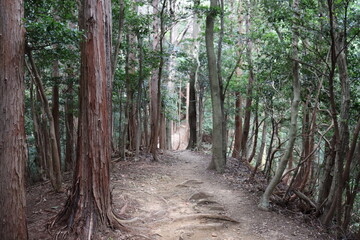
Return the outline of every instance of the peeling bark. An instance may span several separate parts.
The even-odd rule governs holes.
[[[103,227],[122,227],[113,212],[111,205],[109,168],[111,153],[110,134],[110,130],[109,126],[110,122],[108,98],[108,80],[111,76],[110,68],[107,67],[107,36],[105,33],[108,27],[107,22],[110,13],[108,10],[111,5],[110,1],[106,1],[84,0],[80,8],[80,27],[86,33],[86,37],[81,43],[81,64],[80,87],[80,112],[78,140],[76,164],[71,193],[66,203],[64,208],[57,216],[53,224],[65,225],[70,238],[83,239],[93,239],[95,232]]]

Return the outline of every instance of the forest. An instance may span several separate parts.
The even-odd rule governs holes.
[[[360,239],[360,0],[115,0],[0,0],[0,240],[42,239],[142,239],[189,240],[216,239],[220,240],[257,239]]]

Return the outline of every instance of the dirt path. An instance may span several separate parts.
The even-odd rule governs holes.
[[[132,219],[128,225],[132,227],[138,235],[130,239],[175,240],[220,240],[305,239],[325,239],[314,229],[275,212],[266,212],[258,210],[253,198],[242,190],[236,189],[228,184],[225,177],[206,169],[210,156],[188,151],[168,152],[161,157],[162,163],[138,162],[119,162],[114,165],[112,181],[113,185],[113,200],[116,213],[121,213],[122,217]]]

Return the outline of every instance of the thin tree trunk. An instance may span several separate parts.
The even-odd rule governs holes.
[[[138,47],[139,57],[138,55],[139,61],[139,74],[138,87],[138,92],[136,104],[136,114],[135,118],[137,122],[136,127],[137,125],[136,136],[135,157],[137,160],[139,157],[141,141],[141,108],[142,104],[141,103],[142,97],[143,77],[143,57],[144,59],[143,53],[143,49],[142,38],[139,33],[137,36]]]
[[[351,193],[350,188],[350,184],[349,184],[351,168],[349,167],[351,166],[354,159],[359,158],[360,158],[360,145],[357,141],[359,135],[360,127],[360,117],[357,124],[357,125],[354,131],[353,138],[349,152],[347,153],[346,162],[343,175],[343,182],[344,186],[346,189],[346,202],[344,205],[344,220],[342,224],[342,228],[345,232],[347,230],[350,223],[351,215],[355,199],[355,194]],[[358,151],[356,155],[355,153],[355,149],[358,144]],[[357,184],[360,184],[357,182],[355,182],[355,189]]]
[[[199,34],[200,26],[197,21],[198,21],[198,16],[197,18],[198,11],[195,9],[193,13],[193,28],[192,37],[195,41],[193,54],[192,58],[195,66],[192,69],[190,75],[190,89],[189,112],[189,124],[190,132],[189,143],[186,149],[194,149],[198,147],[198,142],[197,115],[197,103],[196,88],[196,84],[198,81],[198,73],[200,65],[199,58],[199,46],[200,42],[197,40]],[[200,1],[196,0],[194,2],[195,7],[199,6]]]
[[[59,69],[59,63],[57,59],[53,63],[53,70],[52,77],[53,75],[54,85],[52,91],[53,94],[52,99],[52,110],[51,108],[52,115],[54,119],[55,134],[58,148],[58,152],[60,161],[61,161],[61,153],[60,134],[60,121],[59,102],[59,76],[60,78]]]
[[[235,104],[235,124],[234,141],[234,145],[232,155],[233,158],[239,159],[240,157],[241,146],[242,132],[242,98],[241,94],[239,91],[235,92],[235,99],[236,97]],[[239,0],[239,6],[237,11],[238,19],[238,31],[239,35],[240,35],[244,34],[243,19],[243,12],[242,14],[243,8],[243,0]],[[236,69],[236,75],[239,80],[242,74],[242,69],[238,66]],[[238,40],[237,45],[240,50],[243,46],[242,40]],[[237,57],[240,58],[241,53],[239,49],[236,53],[237,53]]]
[[[235,130],[234,135],[235,140],[233,150],[232,157],[238,159],[239,159],[240,156],[242,132],[242,101],[240,92],[236,92],[235,95],[236,99],[235,106],[236,111],[235,116]],[[237,76],[239,76],[238,73]]]
[[[200,85],[199,87],[198,100],[198,111],[199,115],[198,122],[198,130],[197,145],[197,149],[200,149],[202,144],[203,136],[203,128],[204,110],[204,103],[203,99],[204,93],[204,87],[203,89]]]
[[[328,225],[337,210],[336,217],[337,215],[337,224],[341,227],[342,215],[342,196],[344,185],[343,177],[344,165],[344,157],[348,149],[349,137],[349,131],[348,124],[349,120],[350,98],[350,84],[347,69],[346,57],[343,51],[344,44],[343,40],[343,36],[336,36],[335,22],[333,8],[334,8],[332,0],[328,0],[328,2],[331,43],[331,70],[329,75],[329,79],[331,110],[336,138],[336,145],[335,172],[332,185],[332,191],[331,192],[334,197],[327,202],[322,221],[324,225]],[[341,96],[340,125],[338,125],[334,92],[334,79],[336,64],[338,65],[339,75],[341,86]]]
[[[49,132],[51,151],[51,160],[53,168],[54,178],[51,183],[55,191],[58,192],[62,191],[61,163],[59,156],[58,143],[56,137],[56,133],[54,119],[52,114],[50,108],[41,79],[36,67],[33,59],[31,50],[27,47],[27,54],[30,64],[32,73],[37,87],[40,94],[40,98],[46,114],[49,122],[50,134]]]
[[[265,114],[262,132],[262,137],[261,144],[257,157],[255,167],[252,174],[252,177],[254,177],[258,169],[261,165],[263,157],[266,144],[267,127],[267,123],[266,119],[267,117],[267,113],[265,110]]]
[[[133,75],[134,77],[136,72],[135,67],[136,57],[134,51],[134,47],[136,40],[136,36],[132,33],[128,33],[126,37],[127,41],[126,62],[125,70],[126,86],[126,119],[125,121],[127,124],[124,129],[127,131],[127,138],[124,139],[127,141],[126,148],[130,151],[134,151],[136,143],[136,118],[135,120],[136,112],[136,104],[134,94],[135,96],[135,88],[133,82]]]
[[[332,139],[329,145],[326,141],[325,146],[324,162],[322,167],[324,169],[319,181],[320,183],[318,193],[318,198],[317,202],[319,206],[323,205],[324,202],[328,197],[330,190],[333,176],[332,175],[332,171],[334,166],[335,156],[335,151],[333,147],[335,144],[335,135],[333,135]]]
[[[65,169],[66,171],[73,170],[74,164],[75,151],[74,146],[75,146],[74,135],[74,97],[73,80],[71,79],[68,84],[67,94],[65,106],[65,114],[66,136],[66,140],[65,161]]]
[[[30,94],[31,108],[33,124],[33,132],[35,139],[35,143],[37,154],[36,159],[36,163],[39,169],[39,173],[41,178],[43,178],[45,170],[47,170],[47,163],[46,159],[45,148],[43,147],[43,143],[44,141],[42,132],[39,125],[40,123],[39,121],[40,117],[36,108],[35,103],[34,90],[34,86],[33,81],[31,81],[30,88]]]
[[[254,134],[253,139],[254,137],[253,144],[253,148],[251,153],[248,159],[247,160],[250,164],[253,159],[255,155],[257,147],[258,132],[259,126],[261,123],[259,125],[258,116],[258,103],[256,103],[255,117],[254,122],[254,128],[255,126]]]
[[[299,63],[295,61],[293,63],[293,98],[291,106],[291,120],[289,132],[289,141],[284,154],[281,159],[274,177],[272,179],[261,198],[259,205],[260,209],[268,209],[269,205],[270,197],[276,187],[280,181],[283,173],[292,154],[293,148],[296,140],[297,124],[298,111],[300,99],[300,90],[299,67]],[[293,58],[297,60],[298,54],[298,32],[297,28],[293,25]],[[298,0],[293,0],[293,7],[295,14],[296,19],[299,17],[297,12],[299,3]]]
[[[244,124],[242,129],[241,142],[240,158],[242,159],[246,159],[247,157],[247,144],[250,127],[251,112],[252,100],[253,96],[252,96],[254,81],[254,75],[252,63],[252,41],[249,37],[249,39],[247,39],[247,46],[246,51],[247,61],[249,68],[249,73],[247,90],[247,94],[245,108]],[[251,7],[250,0],[247,0],[247,4],[246,25],[246,33],[248,37],[250,35],[251,21]]]
[[[190,90],[189,97],[190,97],[189,102],[189,108],[188,112],[189,118],[189,125],[190,133],[189,142],[187,148],[188,149],[194,149],[196,148],[197,136],[196,122],[197,118],[196,109],[196,101],[195,82],[195,78],[196,70],[190,74],[190,82],[189,86]]]
[[[160,149],[166,149],[166,119],[163,113],[161,113],[160,116],[160,124],[159,141]]]
[[[149,133],[149,107],[147,103],[145,102],[142,103],[143,107],[143,124],[144,140],[144,144],[145,146],[149,146],[150,142]],[[144,91],[144,99],[146,99],[146,91]]]
[[[302,162],[303,159],[307,159],[307,161],[301,165],[300,169],[296,175],[293,185],[293,187],[301,192],[302,192],[305,186],[309,179],[309,176],[312,165],[312,160],[313,158],[308,156],[313,151],[313,147],[309,146],[311,145],[310,140],[311,133],[310,132],[310,116],[309,111],[310,97],[309,95],[307,100],[303,105],[303,111],[302,132],[302,153],[299,162]]]
[[[224,8],[224,0],[219,0],[220,8],[220,30],[218,39],[217,54],[217,60],[216,58],[217,68],[218,78],[221,96],[221,106],[223,118],[222,123],[222,140],[223,148],[222,146],[223,154],[223,158],[225,159],[225,163],[226,165],[227,150],[227,121],[226,117],[227,117],[224,112],[225,90],[224,92],[222,73],[222,47],[224,35],[225,27],[225,21],[224,17],[225,13]]]
[[[124,0],[119,0],[119,7],[120,5],[119,14],[119,22],[117,39],[115,44],[114,51],[112,58],[111,65],[112,66],[111,77],[112,82],[114,81],[115,75],[118,59],[119,54],[122,40],[123,33],[123,29],[125,17],[125,5]]]
[[[160,99],[158,98],[160,89],[159,88],[159,71],[154,70],[151,77],[150,90],[150,122],[151,126],[150,131],[150,144],[149,149],[153,157],[153,161],[157,161],[157,151],[159,126],[159,114],[160,110],[159,107],[159,103]],[[152,2],[154,19],[152,28],[154,32],[152,46],[154,51],[159,50],[160,35],[158,31],[160,27],[159,24],[159,20],[157,16],[158,12],[158,8],[159,2],[158,0],[153,0]]]
[[[345,204],[344,215],[344,220],[342,225],[342,229],[345,231],[347,230],[350,223],[351,217],[353,210],[356,197],[360,189],[360,171],[359,169],[356,176],[354,179],[354,185],[352,189],[348,186],[347,195],[347,200]],[[354,157],[357,161],[357,166],[360,166],[360,143],[357,144],[357,149],[356,153]]]

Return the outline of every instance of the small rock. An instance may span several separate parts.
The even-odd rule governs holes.
[[[216,233],[212,233],[211,236],[213,237],[217,237],[217,234]]]

